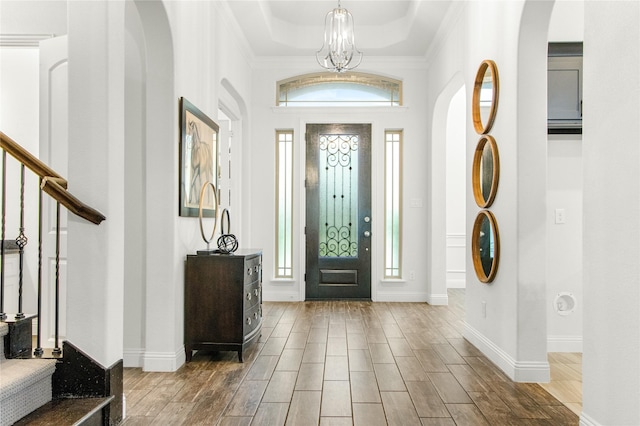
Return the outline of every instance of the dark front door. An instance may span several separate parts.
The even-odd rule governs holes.
[[[371,124],[308,124],[306,130],[306,299],[371,299]]]

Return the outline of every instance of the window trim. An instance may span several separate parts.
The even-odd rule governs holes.
[[[356,72],[342,73],[320,72],[300,75],[281,80],[276,82],[276,91],[275,106],[280,107],[305,106],[303,105],[291,105],[289,101],[280,102],[282,91],[302,88],[327,83],[354,83],[360,85],[374,87],[389,91],[393,93],[397,92],[397,99],[392,98],[388,101],[388,105],[381,105],[381,102],[376,101],[374,106],[378,107],[382,106],[399,107],[403,106],[403,88],[402,81],[381,75]],[[358,106],[367,108],[366,101],[345,101],[345,103],[350,102],[362,102]],[[327,103],[327,106],[335,107],[336,102],[332,101]],[[291,86],[291,89],[286,89],[286,86]]]
[[[275,227],[275,244],[276,248],[275,259],[275,268],[274,275],[276,279],[293,279],[293,262],[294,254],[293,247],[294,239],[293,235],[294,231],[294,199],[295,195],[293,191],[294,183],[293,174],[294,170],[293,166],[294,158],[294,129],[276,129],[276,175],[275,202],[276,206]],[[281,213],[280,198],[280,187],[281,179],[280,170],[281,144],[280,135],[291,135],[290,144],[290,151],[291,164],[287,171],[290,175],[288,186],[288,190],[291,196],[287,203],[290,211],[290,223],[288,224],[289,236],[289,245],[287,257],[290,263],[286,264],[281,268],[280,239],[280,217]],[[281,269],[289,271],[289,274],[280,274]]]
[[[384,268],[383,278],[386,280],[396,280],[402,278],[402,232],[403,228],[402,223],[403,211],[402,207],[403,203],[403,178],[402,174],[403,152],[403,143],[404,135],[402,129],[385,129],[384,136],[384,229],[384,246],[383,255],[384,263],[383,270]],[[398,161],[397,168],[398,192],[398,233],[397,274],[389,274],[388,271],[397,268],[387,267],[388,247],[387,229],[388,217],[387,213],[388,209],[387,201],[388,197],[388,175],[390,171],[388,167],[388,134],[399,134],[398,147]]]

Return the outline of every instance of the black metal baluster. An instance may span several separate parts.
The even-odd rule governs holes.
[[[5,258],[6,214],[6,152],[4,149],[2,152],[2,212],[1,236],[0,259],[0,320],[4,320],[7,316],[4,310],[5,268]]]
[[[56,265],[55,288],[55,347],[53,351],[53,355],[58,355],[62,352],[59,346],[59,304],[60,282],[59,278],[60,252],[60,204],[58,201],[56,204]]]
[[[38,278],[37,301],[37,340],[36,347],[34,351],[34,356],[42,356],[43,352],[41,345],[42,302],[42,224],[43,220],[42,216],[43,194],[42,187],[42,178],[40,178],[38,213]]]
[[[16,243],[19,249],[19,272],[18,295],[18,312],[15,316],[16,319],[21,319],[25,317],[24,313],[22,311],[23,288],[24,248],[28,244],[28,239],[24,233],[24,199],[25,177],[25,165],[21,163],[21,174],[20,197],[20,223],[19,234],[16,239]]]

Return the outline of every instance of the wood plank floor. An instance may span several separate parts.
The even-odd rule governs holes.
[[[578,415],[582,412],[582,353],[549,353],[548,357],[550,365],[550,371],[551,381],[548,383],[541,384],[542,387]]]
[[[261,340],[245,352],[245,363],[237,363],[237,353],[197,351],[192,361],[173,373],[147,373],[137,369],[125,369],[126,425],[349,425],[428,425],[432,426],[527,425],[578,425],[578,416],[538,385],[513,383],[473,346],[463,339],[464,290],[449,290],[450,306],[432,306],[422,303],[320,302],[264,303],[264,320]]]

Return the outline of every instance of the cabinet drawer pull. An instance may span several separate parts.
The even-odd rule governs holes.
[[[254,312],[253,316],[255,320],[256,319],[257,321],[258,317],[258,312]]]
[[[247,325],[251,325],[252,321],[250,317],[247,317],[246,320]]]
[[[259,295],[259,289],[254,289],[254,293],[257,298]]]
[[[252,295],[249,291],[246,296],[246,298],[249,302],[252,298]]]
[[[254,267],[254,272],[255,272],[257,273],[259,269],[259,267],[260,266],[256,265]]]
[[[251,276],[253,272],[252,268],[248,268],[247,270],[247,274],[250,276]]]

